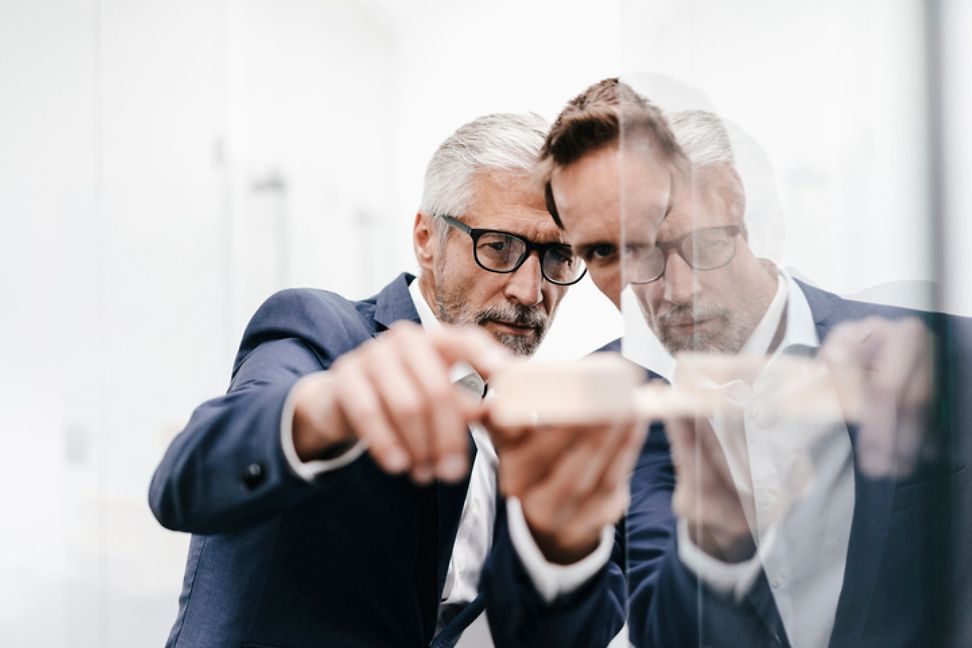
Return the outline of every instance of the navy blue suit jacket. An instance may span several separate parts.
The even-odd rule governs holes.
[[[868,478],[855,466],[855,501],[846,567],[830,644],[833,648],[946,645],[972,645],[967,603],[969,599],[969,505],[972,501],[966,464],[970,454],[961,407],[968,413],[965,394],[972,394],[970,321],[853,301],[801,284],[814,316],[818,337],[823,341],[837,323],[874,316],[894,319],[909,315],[921,316],[941,338],[947,356],[943,395],[955,406],[939,414],[937,460],[925,463],[904,480]],[[765,575],[761,574],[745,600],[735,604],[704,587],[678,558],[671,503],[674,478],[663,427],[655,425],[632,480],[632,500],[627,520],[630,593],[629,630],[636,646],[757,646],[790,645]],[[853,449],[857,451],[856,428],[848,426]]]
[[[613,561],[580,591],[545,607],[509,543],[502,506],[498,506],[494,543],[483,573],[480,596],[435,636],[437,609],[469,481],[418,487],[405,477],[386,475],[366,454],[346,467],[326,473],[310,484],[291,473],[280,446],[280,420],[285,398],[299,376],[328,368],[336,358],[376,336],[397,320],[419,321],[408,291],[409,276],[402,274],[373,298],[355,302],[322,290],[286,290],[271,297],[253,317],[244,334],[227,394],[198,406],[186,427],[171,443],[152,480],[149,499],[153,513],[164,527],[192,533],[179,609],[167,646],[358,647],[451,646],[485,604],[497,646],[593,646],[605,644],[623,625],[624,582],[619,545]]]

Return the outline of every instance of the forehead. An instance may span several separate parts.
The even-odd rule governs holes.
[[[665,240],[678,237],[692,230],[731,224],[741,225],[744,208],[744,196],[738,177],[730,165],[719,164],[708,167],[698,168],[680,175],[673,188],[671,209],[659,233],[659,238]]]
[[[563,234],[556,226],[547,210],[541,185],[532,174],[497,170],[479,170],[472,177],[472,197],[463,221],[471,227],[509,231],[539,242],[564,240]]]
[[[670,206],[672,183],[672,173],[669,164],[646,145],[634,142],[602,148],[586,155],[570,165],[555,170],[550,182],[558,210],[572,244],[576,245],[617,241],[623,235],[627,240],[653,238]]]

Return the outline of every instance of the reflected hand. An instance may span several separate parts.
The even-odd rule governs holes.
[[[930,400],[933,392],[934,340],[928,327],[915,317],[893,320],[877,317],[871,317],[863,320],[843,323],[837,326],[824,342],[820,356],[833,365],[839,397],[856,390],[860,400],[858,453],[861,468],[866,474],[876,477],[904,477],[913,471],[920,454],[926,446]]]
[[[709,555],[725,562],[739,562],[754,556],[755,545],[739,494],[734,482],[722,447],[707,419],[678,418],[667,420],[665,426],[671,448],[676,477],[676,483],[672,504],[674,514],[687,522],[690,536],[695,544]]]

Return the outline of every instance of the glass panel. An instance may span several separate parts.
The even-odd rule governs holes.
[[[970,642],[968,622],[956,606],[968,602],[968,444],[962,426],[969,371],[969,305],[949,289],[960,266],[952,236],[966,236],[946,197],[961,201],[962,189],[946,184],[963,162],[954,139],[967,128],[953,117],[955,105],[967,101],[967,88],[957,89],[952,56],[969,56],[941,31],[960,17],[952,3],[798,3],[630,0],[623,8],[624,82],[661,111],[634,97],[623,103],[618,179],[628,285],[622,293],[625,355],[657,374],[667,391],[695,403],[693,408],[662,407],[646,451],[675,472],[646,468],[633,479],[628,523],[630,640],[635,645],[935,645]],[[726,224],[741,227],[723,266],[723,247],[706,252],[702,233]],[[664,273],[652,283],[634,283],[647,272],[645,244],[665,255]],[[662,217],[647,208],[653,201],[666,204]],[[671,497],[673,519],[661,512]],[[671,136],[679,150],[665,148]]]

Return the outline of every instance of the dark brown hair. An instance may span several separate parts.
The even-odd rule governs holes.
[[[617,78],[607,78],[592,85],[568,102],[549,131],[538,158],[541,177],[545,190],[546,206],[557,226],[563,228],[552,194],[550,179],[554,169],[566,167],[591,153],[628,137],[642,136],[650,140],[666,159],[676,160],[684,157],[660,110],[653,104]]]

